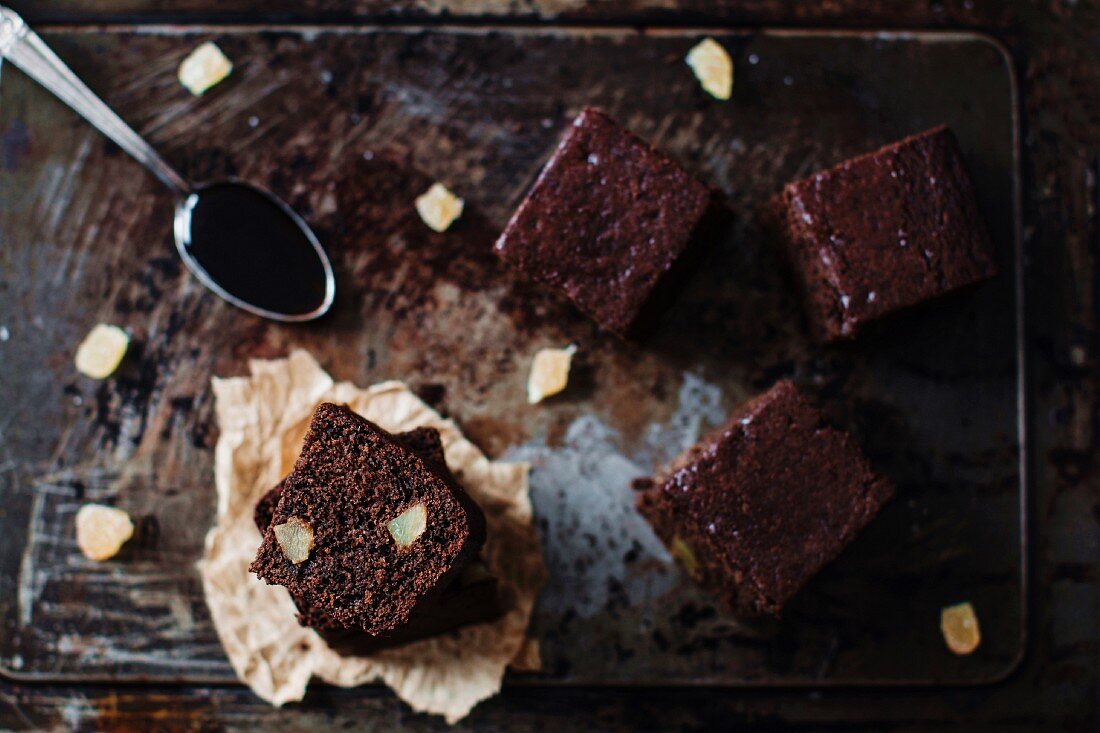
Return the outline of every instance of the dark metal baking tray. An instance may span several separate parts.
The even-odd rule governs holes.
[[[1011,60],[997,43],[975,34],[735,31],[722,29],[112,27],[51,29],[47,40],[126,118],[194,179],[234,173],[266,184],[308,214],[335,257],[340,295],[333,315],[313,325],[263,323],[216,300],[182,270],[170,246],[170,199],[157,183],[25,77],[4,67],[0,96],[0,521],[0,660],[7,675],[26,680],[229,682],[233,679],[206,613],[194,566],[213,513],[211,376],[243,373],[248,360],[306,347],[340,380],[408,380],[493,456],[531,459],[533,497],[552,575],[533,622],[547,663],[542,673],[511,676],[514,683],[798,686],[984,683],[1003,677],[1016,666],[1025,648],[1026,472],[1016,102]],[[900,488],[895,503],[772,624],[735,624],[676,569],[632,510],[628,481],[672,455],[741,399],[791,375],[820,397],[835,421],[856,431],[874,461]],[[785,181],[942,121],[957,130],[1000,254],[998,280],[899,319],[849,346],[811,346],[774,256],[752,224],[753,208]],[[513,279],[490,255],[491,243],[577,109],[598,104],[726,192],[737,220],[726,239],[713,247],[653,335],[635,344],[610,339],[545,292]],[[111,500],[140,518],[138,536],[117,561],[98,565],[82,560],[73,542],[72,515],[85,500]],[[96,384],[75,375],[70,362],[76,342],[98,320],[120,324],[136,333],[136,352],[117,379]],[[579,346],[578,367],[568,392],[539,407],[527,407],[523,387],[531,355],[542,345]],[[705,97],[682,61],[686,50],[706,34],[729,47],[737,66],[734,98],[724,105]],[[204,38],[215,38],[237,65],[230,79],[198,100],[174,80],[180,57]],[[467,212],[452,232],[435,236],[417,221],[410,202],[434,180],[443,180],[467,199]],[[977,606],[985,641],[972,657],[947,653],[938,631],[939,608],[964,599]]]

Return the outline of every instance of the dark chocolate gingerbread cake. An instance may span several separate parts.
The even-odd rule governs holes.
[[[742,615],[778,614],[786,603],[819,570],[838,555],[893,495],[891,482],[874,472],[851,436],[825,424],[822,416],[790,381],[781,381],[763,394],[741,405],[726,423],[676,459],[658,478],[639,487],[638,506],[670,551],[699,583],[722,599],[734,610]]]
[[[585,108],[575,120],[495,245],[495,250],[508,264],[536,280],[562,292],[583,312],[609,331],[625,334],[634,330],[644,307],[692,242],[722,219],[712,191],[668,157],[594,108]]]
[[[996,275],[993,247],[979,211],[976,196],[957,141],[950,129],[941,126],[902,140],[785,186],[762,211],[762,220],[780,242],[801,291],[811,331],[817,340],[824,342],[853,338],[870,322]]]
[[[309,621],[356,629],[378,636],[390,635],[408,624],[411,617],[441,595],[476,556],[484,541],[484,518],[480,510],[455,482],[440,475],[438,456],[424,458],[400,440],[344,407],[326,403],[317,407],[296,466],[281,484],[281,492],[251,570],[268,582],[286,586]]]
[[[332,649],[344,655],[362,655],[429,637],[467,625],[490,621],[498,617],[503,611],[499,598],[497,581],[480,560],[475,559],[442,591],[435,602],[426,604],[412,613],[406,625],[385,635],[371,635],[357,628],[343,628],[321,609],[314,607],[292,593],[292,597],[298,609],[299,622],[317,631]],[[457,483],[445,462],[445,455],[439,432],[433,428],[423,427],[393,435],[394,439],[413,451],[450,483]],[[282,493],[285,479],[261,497],[254,510],[254,521],[262,534],[268,529]]]

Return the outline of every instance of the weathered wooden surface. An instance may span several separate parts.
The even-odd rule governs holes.
[[[688,691],[662,693],[613,691],[537,693],[513,689],[485,708],[478,729],[522,729],[555,725],[619,730],[684,728],[709,729],[738,724],[748,729],[811,728],[814,720],[852,729],[958,728],[962,730],[1091,729],[1095,721],[1096,618],[1095,485],[1093,470],[1095,411],[1095,192],[1097,121],[1088,104],[1095,96],[1095,66],[1084,52],[1092,9],[1020,3],[1013,26],[1002,26],[1003,14],[987,12],[981,7],[966,22],[988,23],[1012,38],[1024,75],[1028,130],[1026,151],[1028,248],[1033,253],[1028,272],[1036,381],[1035,414],[1037,496],[1032,504],[1038,526],[1036,590],[1031,652],[1021,673],[1002,686],[972,693],[761,693],[731,696]],[[374,692],[314,692],[302,711],[273,713],[249,700],[247,694],[228,691],[163,691],[166,696],[110,695],[93,688],[64,689],[9,686],[4,694],[11,707],[3,720],[12,726],[81,724],[82,728],[141,727],[154,710],[167,727],[228,726],[303,729],[329,722],[386,726],[435,727],[421,718],[403,722],[389,698]],[[937,24],[944,14],[933,8],[916,7],[912,12],[898,10],[896,23]],[[827,20],[845,16],[844,2],[826,7],[816,17]],[[771,16],[782,21],[798,20],[801,14]],[[875,13],[847,16],[860,24]],[[946,15],[959,16],[959,5],[949,4]],[[319,709],[339,708],[332,720]]]

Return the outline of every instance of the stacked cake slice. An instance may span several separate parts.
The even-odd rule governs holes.
[[[301,623],[317,630],[336,651],[346,654],[363,654],[497,617],[500,612],[496,582],[477,558],[485,538],[485,517],[447,468],[438,431],[427,427],[394,436],[345,407],[325,403],[316,409],[300,456],[290,474],[259,501],[254,516],[264,538],[251,570],[268,583],[286,586],[297,606]]]

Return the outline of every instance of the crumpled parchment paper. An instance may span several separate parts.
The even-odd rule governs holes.
[[[207,535],[204,556],[199,566],[206,598],[220,640],[237,675],[260,697],[276,705],[302,699],[311,676],[339,686],[354,686],[380,679],[416,711],[443,715],[450,724],[466,716],[476,704],[498,692],[506,666],[529,669],[538,665],[537,645],[525,637],[529,619],[546,571],[534,527],[528,491],[528,464],[492,462],[456,428],[419,399],[402,382],[390,381],[363,390],[349,383],[335,383],[310,354],[297,349],[286,359],[250,362],[251,376],[212,380],[220,431],[215,454],[215,476],[218,500],[216,524]],[[481,557],[497,578],[509,611],[496,622],[474,626],[365,657],[340,657],[314,632],[297,624],[293,602],[284,587],[266,585],[247,570],[262,539],[251,518],[256,500],[289,472],[298,454],[314,407],[323,401],[346,403],[355,411],[393,433],[427,425],[439,429],[450,469],[486,514],[488,537]]]

